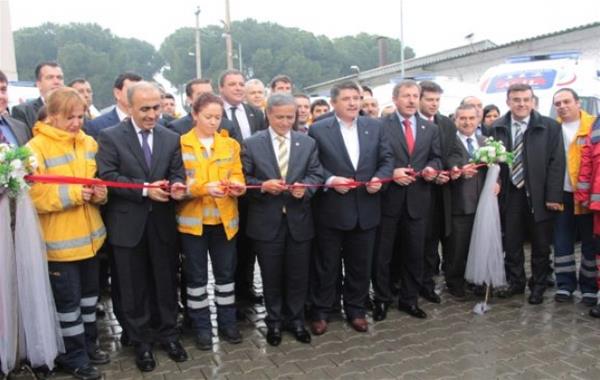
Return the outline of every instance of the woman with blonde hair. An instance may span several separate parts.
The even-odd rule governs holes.
[[[98,207],[107,201],[107,190],[105,186],[91,185],[34,183],[29,191],[38,214],[46,247],[50,281],[55,301],[66,352],[58,356],[56,362],[66,372],[80,379],[101,379],[101,372],[92,365],[109,363],[109,355],[97,346],[96,306],[98,299],[98,264],[95,256],[105,239],[106,233]],[[47,116],[44,121],[38,121],[33,128],[34,137],[27,145],[36,156],[38,167],[35,174],[48,174],[94,179],[96,172],[95,156],[97,149],[97,143],[81,130],[87,108],[85,101],[77,91],[71,88],[58,88],[47,97],[46,108]]]

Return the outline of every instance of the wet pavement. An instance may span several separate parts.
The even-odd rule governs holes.
[[[119,342],[120,330],[107,302],[108,314],[100,320],[102,348],[110,351],[112,356],[111,364],[99,366],[108,379],[376,379],[600,379],[600,321],[588,316],[588,309],[576,299],[573,303],[558,304],[553,301],[554,289],[548,289],[543,305],[533,306],[527,303],[527,294],[506,300],[491,298],[492,309],[484,315],[477,315],[471,312],[477,300],[458,302],[440,288],[443,303],[438,305],[422,300],[420,306],[429,314],[426,320],[416,319],[391,308],[385,321],[370,324],[368,333],[357,333],[339,317],[331,322],[327,333],[321,336],[314,336],[311,344],[300,344],[287,332],[280,347],[271,347],[265,342],[264,306],[256,305],[246,308],[246,319],[239,324],[245,341],[237,345],[220,342],[214,337],[214,351],[201,351],[195,348],[191,334],[184,334],[182,341],[191,358],[182,364],[171,361],[162,350],[154,348],[158,366],[154,372],[143,374],[135,368],[133,349],[128,347],[122,348]],[[71,377],[57,373],[51,379],[67,379]],[[28,378],[22,373],[17,379]]]

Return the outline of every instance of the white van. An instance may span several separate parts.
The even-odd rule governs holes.
[[[507,111],[506,100],[506,91],[511,84],[520,83],[530,84],[539,100],[538,110],[541,114],[555,117],[555,112],[552,105],[552,98],[555,92],[562,88],[571,88],[577,92],[581,99],[582,109],[595,116],[600,110],[600,63],[592,59],[582,59],[580,52],[568,51],[555,53],[517,56],[509,58],[506,63],[489,68],[480,79],[480,88],[484,105],[494,104],[500,108],[503,112]]]

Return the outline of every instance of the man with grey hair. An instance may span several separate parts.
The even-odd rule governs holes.
[[[248,80],[245,84],[245,99],[246,103],[257,108],[262,110],[265,105],[265,87],[262,81],[256,78]]]
[[[304,305],[307,293],[311,242],[315,234],[310,199],[317,190],[302,185],[322,184],[323,176],[315,141],[302,133],[291,130],[295,123],[297,107],[293,96],[280,93],[268,98],[266,111],[269,122],[269,129],[258,132],[244,141],[242,160],[246,181],[250,185],[260,185],[262,190],[249,193],[247,235],[253,240],[261,270],[266,311],[267,341],[272,346],[280,345],[282,338],[282,329],[288,329],[300,343],[310,343],[311,336],[304,326]]]
[[[120,302],[122,327],[135,347],[137,368],[146,372],[154,370],[156,365],[151,346],[156,338],[172,360],[179,362],[187,360],[187,353],[179,341],[176,325],[178,308],[176,286],[177,235],[174,200],[181,200],[185,194],[185,175],[180,148],[179,135],[158,124],[161,107],[160,91],[155,85],[143,81],[132,85],[127,92],[129,118],[114,126],[102,130],[98,137],[99,150],[96,156],[99,177],[104,180],[138,184],[152,185],[152,187],[140,189],[127,189],[109,188],[110,197],[106,207],[105,223],[108,231],[109,240],[114,252],[113,275]]]

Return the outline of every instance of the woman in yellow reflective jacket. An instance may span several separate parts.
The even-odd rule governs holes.
[[[226,131],[217,132],[223,116],[223,104],[220,98],[210,93],[200,95],[194,102],[192,114],[194,119],[194,128],[181,137],[182,154],[187,176],[188,200],[182,202],[177,213],[178,229],[182,235],[182,248],[185,259],[184,267],[187,284],[187,305],[188,315],[196,336],[196,344],[199,349],[208,350],[212,349],[212,330],[207,289],[207,254],[210,254],[215,283],[215,298],[219,336],[230,343],[241,343],[241,336],[236,324],[234,289],[234,278],[236,263],[236,246],[235,237],[238,231],[239,219],[236,198],[245,192],[239,145],[235,140],[229,137]]]
[[[29,192],[38,213],[47,251],[50,281],[54,296],[66,352],[56,359],[62,369],[78,378],[96,379],[101,377],[101,373],[92,365],[109,363],[109,355],[100,350],[97,344],[96,311],[99,289],[98,263],[95,255],[105,240],[106,234],[98,206],[107,201],[107,190],[105,186],[88,186],[68,184],[52,184],[34,183]],[[69,88],[61,88],[53,91],[48,97],[46,103],[47,118],[34,126],[34,138],[27,144],[37,158],[38,166],[36,174],[50,174],[89,178],[94,178],[96,174],[95,154],[97,150],[97,143],[81,130],[86,110],[86,103],[76,90]]]

